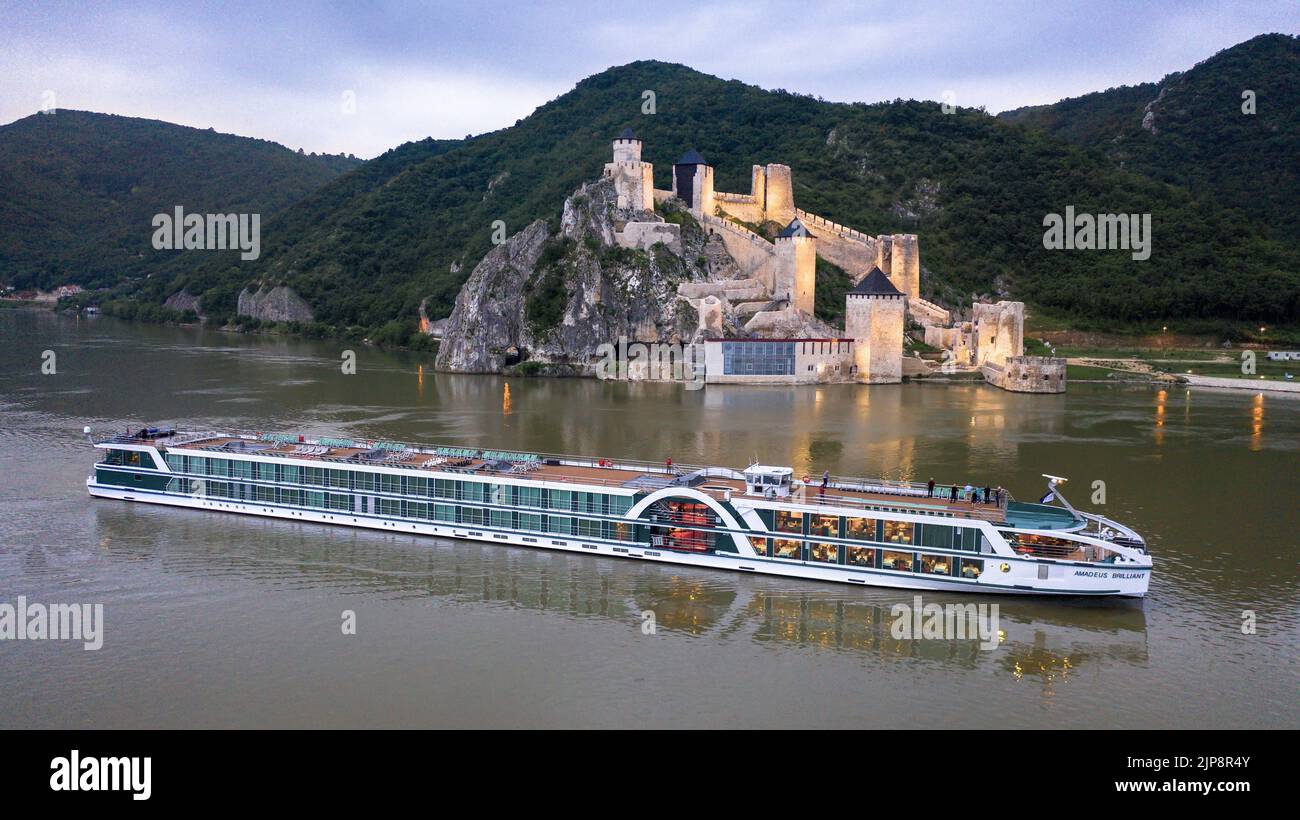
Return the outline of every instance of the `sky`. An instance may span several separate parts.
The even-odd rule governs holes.
[[[888,2],[608,2],[399,2],[395,0],[343,3],[280,0],[207,2],[0,0],[0,125],[49,107],[138,116],[272,140],[295,149],[373,157],[402,143],[427,137],[456,138],[507,127],[589,75],[642,58],[682,63],[715,76],[842,101],[870,102],[899,98],[942,100],[999,111],[1162,78],[1260,33],[1300,31],[1298,0],[1239,2],[1174,0],[1128,3],[1087,0]]]

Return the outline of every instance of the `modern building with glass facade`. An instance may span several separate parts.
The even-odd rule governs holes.
[[[618,460],[322,438],[147,430],[95,443],[102,455],[87,483],[91,496],[544,548],[608,556],[867,585],[1032,594],[1141,596],[1147,589],[1152,562],[1138,533],[1099,516],[1047,505],[932,496],[924,485],[851,478],[795,479],[789,468],[754,465],[744,471]],[[789,354],[780,348],[757,352],[760,367]]]
[[[805,383],[851,381],[854,375],[854,340],[849,338],[755,339],[719,339],[705,341],[705,383]]]

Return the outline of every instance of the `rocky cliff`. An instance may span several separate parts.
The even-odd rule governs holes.
[[[646,214],[619,210],[612,181],[604,179],[584,185],[566,200],[557,231],[543,221],[536,221],[487,254],[474,270],[460,292],[444,330],[437,360],[438,369],[459,372],[495,373],[523,363],[552,374],[590,375],[598,359],[597,348],[604,343],[617,344],[621,337],[631,342],[688,343],[697,332],[700,317],[689,299],[679,298],[676,290],[681,283],[704,281],[720,259],[713,239],[688,215],[670,211],[669,218],[680,222],[681,253],[660,242],[646,250],[620,247],[615,236],[630,219],[644,219]]]
[[[282,285],[268,288],[262,285],[255,291],[247,287],[239,293],[237,311],[238,315],[252,317],[263,321],[274,322],[288,321],[309,322],[314,318],[310,306],[291,288]]]

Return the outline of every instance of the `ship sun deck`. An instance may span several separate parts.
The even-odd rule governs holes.
[[[336,464],[394,467],[433,472],[445,472],[591,486],[649,489],[670,486],[700,470],[717,468],[649,462],[481,450],[469,448],[413,447],[383,451],[383,458],[369,458],[383,448],[321,444],[311,441],[265,441],[238,436],[216,436],[182,443],[173,441],[170,446],[229,453],[290,458]],[[827,490],[822,491],[818,481],[810,480],[798,495],[773,501],[816,506],[832,506],[984,520],[997,524],[1007,524],[1006,501],[1001,506],[948,497],[951,485],[936,485],[935,496],[929,496],[924,485],[870,479],[833,477]],[[741,479],[719,475],[704,475],[685,485],[720,499],[746,497],[746,483]],[[761,499],[752,493],[748,498]]]

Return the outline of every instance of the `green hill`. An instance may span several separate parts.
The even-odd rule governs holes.
[[[1184,72],[1171,74],[1159,82],[1112,89],[1048,105],[1017,109],[999,115],[1004,121],[1026,126],[1104,153],[1112,161],[1156,179],[1187,189],[1200,199],[1239,210],[1280,240],[1291,241],[1300,233],[1300,97],[1300,38],[1281,34],[1262,35],[1224,51]],[[1255,114],[1243,113],[1245,91],[1254,92]]]
[[[977,293],[1008,294],[1077,322],[1127,324],[1173,321],[1293,323],[1300,314],[1300,257],[1292,245],[1270,236],[1270,223],[1112,161],[1099,150],[967,109],[945,115],[936,103],[907,101],[873,104],[840,104],[720,79],[677,65],[650,61],[627,64],[592,76],[511,127],[462,141],[413,143],[401,146],[320,188],[262,225],[262,258],[241,263],[233,253],[178,254],[172,276],[151,278],[135,297],[155,304],[183,287],[203,297],[203,310],[216,321],[232,316],[238,291],[252,281],[289,284],[309,301],[319,322],[334,329],[357,328],[395,338],[414,329],[418,306],[427,296],[430,317],[448,316],[460,286],[489,248],[495,220],[513,234],[537,218],[557,218],[563,199],[583,182],[599,176],[613,137],[628,124],[645,140],[645,160],[655,163],[656,187],[668,188],[672,162],[694,147],[715,165],[718,190],[747,192],[752,163],[790,164],[799,206],[869,233],[919,233],[926,294],[953,303]],[[1068,251],[1043,249],[1043,217],[1069,207],[1081,213],[1150,213],[1154,236],[1150,260],[1134,261],[1128,251]],[[657,114],[641,114],[645,89],[656,92]],[[1273,149],[1291,153],[1277,161],[1296,161],[1293,143],[1281,141]]]
[[[160,253],[151,247],[151,217],[180,205],[189,213],[260,213],[264,219],[361,163],[341,156],[303,155],[271,142],[142,119],[60,109],[51,115],[36,114],[0,127],[0,278],[17,287],[49,287],[69,282],[90,286],[113,285],[126,278],[167,270],[180,256]]]

